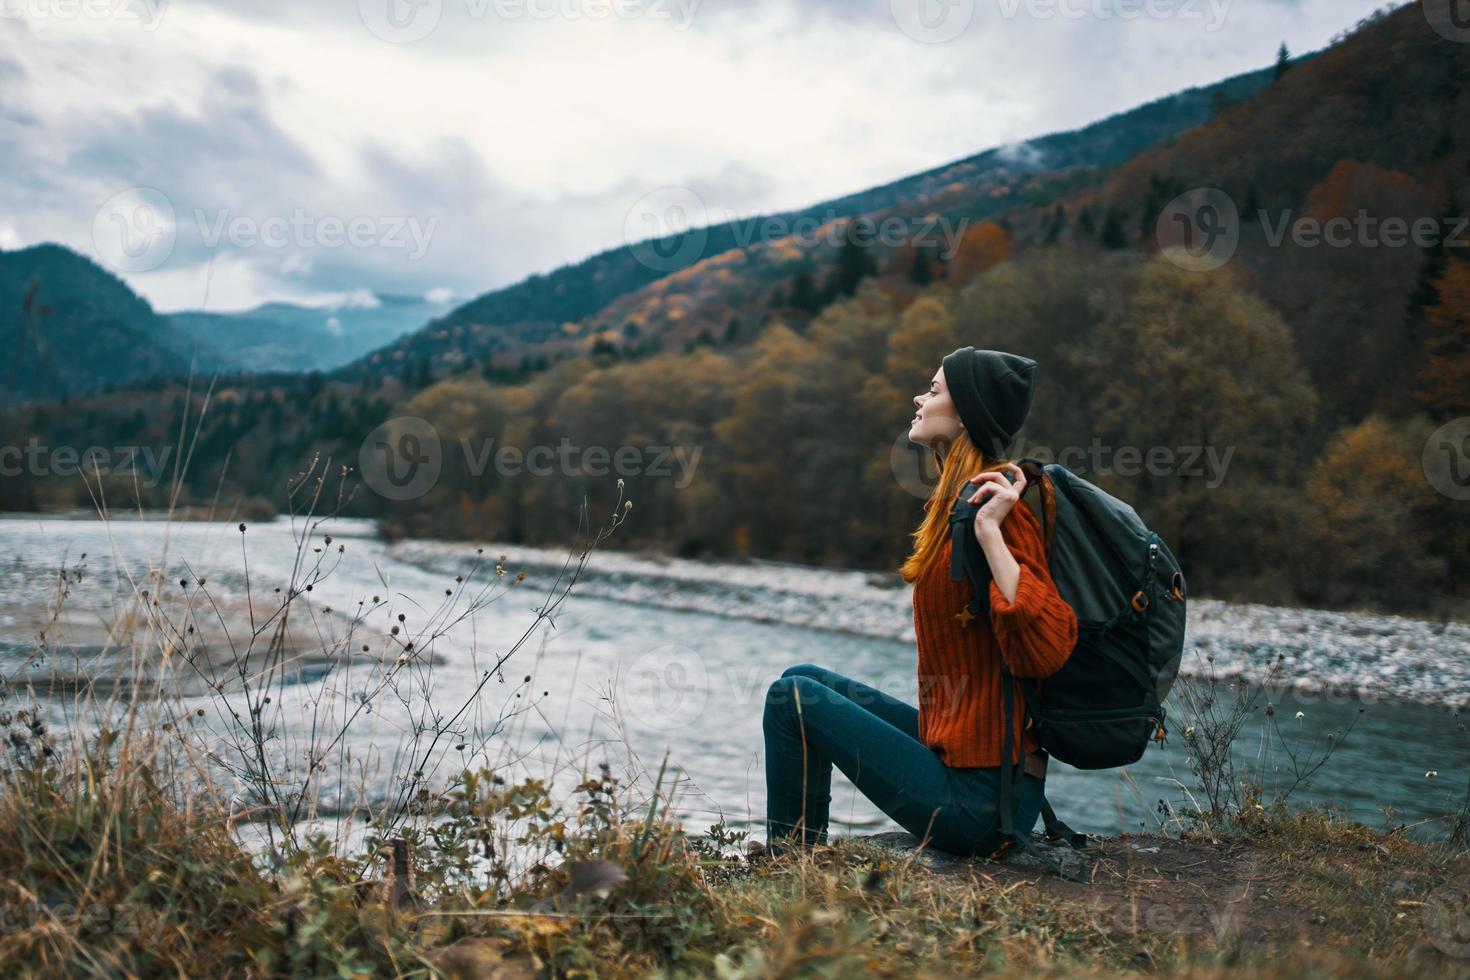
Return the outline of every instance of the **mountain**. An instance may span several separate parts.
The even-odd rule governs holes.
[[[161,315],[117,277],[87,257],[64,246],[48,243],[0,254],[0,403],[28,399],[61,398],[145,380],[183,377],[190,373],[287,372],[331,370],[389,342],[448,310],[450,301],[419,297],[371,294],[321,308],[274,302],[240,313],[185,312]]]
[[[210,366],[227,370],[270,371],[331,370],[391,342],[449,310],[451,301],[408,296],[368,294],[322,307],[273,302],[234,314],[186,311],[168,315],[177,333],[209,353]]]
[[[188,366],[183,339],[176,335],[171,324],[119,279],[88,258],[60,245],[45,244],[14,251],[0,251],[0,359],[0,402],[31,398],[56,398],[141,379],[185,374]]]
[[[1157,252],[1162,245],[1184,245],[1179,218],[1206,244],[1217,230],[1231,271],[1283,316],[1323,403],[1315,421],[1319,436],[1378,411],[1398,416],[1423,405],[1453,414],[1457,405],[1470,408],[1470,391],[1427,401],[1417,395],[1435,320],[1458,316],[1444,278],[1470,255],[1470,73],[1470,50],[1433,30],[1418,3],[1370,16],[1328,49],[1244,103],[1229,108],[1208,124],[1153,146],[1048,207],[1016,207],[1005,214],[1017,250],[1088,238],[1108,248]],[[1210,188],[1210,197],[1194,197],[1180,214],[1175,201]],[[1394,222],[1412,232],[1394,236]]]
[[[407,336],[343,369],[344,378],[400,372],[407,366],[435,378],[476,364],[514,364],[591,347],[593,334],[606,330],[621,331],[620,343],[631,335],[644,342],[668,323],[645,321],[627,308],[639,290],[653,290],[658,296],[695,294],[710,284],[688,271],[711,261],[722,265],[715,277],[732,280],[729,268],[743,251],[758,259],[745,274],[734,276],[740,300],[728,308],[721,297],[722,321],[701,319],[700,329],[713,333],[726,329],[730,316],[748,315],[764,304],[774,283],[792,275],[804,258],[759,235],[758,229],[769,222],[786,227],[828,223],[896,208],[931,211],[970,222],[997,212],[1023,198],[1055,196],[1085,173],[1121,162],[1148,146],[1202,124],[1223,108],[1247,99],[1271,82],[1273,69],[1265,69],[1171,95],[1079,129],[987,151],[883,185],[790,212],[729,222],[611,249],[582,261],[479,296]],[[748,291],[752,273],[765,289],[758,297]]]
[[[1075,186],[1080,174],[1118,163],[1159,140],[1185,131],[1269,84],[1271,72],[1263,70],[1164,98],[1078,130],[991,150],[886,184],[782,214],[745,219],[605,251],[588,259],[483,295],[457,308],[415,297],[375,296],[326,308],[274,303],[237,313],[188,311],[162,316],[107,271],[67,248],[50,244],[0,255],[0,349],[14,351],[0,380],[0,400],[68,395],[139,380],[202,372],[338,371],[342,378],[379,377],[411,369],[417,384],[472,366],[515,368],[594,348],[595,343],[639,350],[734,333],[769,308],[779,285],[834,256],[793,250],[787,241],[762,239],[755,229],[772,220],[779,226],[823,225],[874,212],[935,213],[958,220],[976,221],[1020,200],[1049,199]]]
[[[1470,182],[1470,45],[1447,43],[1414,5],[1366,21],[1322,53],[1258,84],[1244,99],[1215,98],[1208,119],[1108,165],[1075,163],[1122,152],[1124,130],[1105,127],[1067,145],[1044,141],[976,157],[959,181],[939,170],[859,202],[865,221],[930,215],[971,222],[948,260],[911,246],[862,246],[846,240],[807,247],[775,234],[718,249],[717,234],[663,275],[625,248],[569,268],[487,296],[335,374],[255,374],[221,379],[209,397],[173,381],[0,411],[0,445],[38,436],[50,445],[171,445],[188,430],[190,463],[182,494],[193,501],[267,496],[285,507],[306,473],[337,474],[350,485],[343,511],[380,520],[385,533],[538,544],[559,541],[588,502],[637,501],[617,545],[685,555],[737,556],[891,569],[904,559],[929,463],[904,444],[911,401],[946,352],[968,343],[1027,354],[1044,366],[1023,450],[1060,460],[1136,506],[1187,565],[1195,594],[1244,601],[1433,612],[1470,609],[1470,525],[1463,510],[1459,421],[1470,414],[1470,252],[1465,248]],[[426,422],[445,450],[430,489],[408,501],[355,472],[370,434],[404,416],[393,428],[415,454],[430,442],[415,427]],[[1239,240],[1218,269],[1196,269],[1165,245],[1173,207],[1202,187],[1220,190],[1230,206],[1184,210],[1202,239]],[[0,482],[0,506],[86,505],[88,497],[61,479],[38,476]],[[549,446],[587,449],[583,460],[527,480],[525,460]],[[1388,244],[1386,222],[1427,222],[1444,241]],[[591,450],[633,450],[615,474]],[[1344,221],[1347,238],[1304,233]],[[503,323],[480,322],[478,312],[500,309]],[[1378,232],[1354,229],[1358,215],[1377,223]],[[140,493],[119,479],[116,499]]]

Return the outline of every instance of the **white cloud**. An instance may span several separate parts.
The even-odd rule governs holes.
[[[382,303],[376,294],[366,289],[359,289],[346,294],[340,303],[336,304],[339,308],[360,309],[375,309],[381,307]]]
[[[57,240],[93,255],[92,221],[100,204],[131,186],[157,187],[173,204],[179,237],[166,264],[124,276],[162,309],[246,307],[274,299],[313,301],[355,290],[423,295],[431,288],[465,297],[622,243],[629,208],[659,187],[685,186],[700,194],[712,219],[792,208],[849,193],[982,150],[1081,125],[1174,91],[1269,64],[1282,39],[1298,52],[1310,49],[1376,7],[1380,0],[1227,1],[1218,30],[1173,18],[1039,17],[1009,0],[973,0],[973,18],[958,36],[942,45],[919,42],[896,28],[889,0],[772,0],[694,3],[688,31],[656,18],[494,17],[494,0],[442,0],[438,28],[416,44],[386,44],[366,28],[357,3],[203,2],[162,6],[154,31],[120,19],[37,17],[0,17],[0,151],[7,161],[7,181],[0,183],[1,245]],[[311,227],[271,246],[204,233],[237,221],[256,227],[290,222],[301,212]],[[370,222],[366,244],[323,246],[324,222]],[[422,254],[390,243],[394,222],[418,222]],[[564,0],[525,0],[533,10],[582,9]]]

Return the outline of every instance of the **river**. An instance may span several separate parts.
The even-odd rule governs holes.
[[[284,518],[239,529],[234,523],[167,523],[154,519],[89,520],[0,514],[0,669],[13,679],[123,670],[102,628],[135,603],[153,568],[152,591],[209,633],[209,623],[239,645],[247,617],[264,618],[290,583],[307,581],[298,559],[331,566],[291,614],[329,647],[352,657],[315,658],[307,654],[271,686],[277,750],[286,754],[331,743],[320,736],[332,719],[355,718],[333,750],[349,757],[358,791],[379,801],[393,797],[390,773],[418,727],[464,712],[454,734],[431,754],[432,777],[474,764],[562,778],[607,760],[615,773],[656,772],[667,753],[679,814],[696,831],[722,816],[733,827],[757,829],[763,814],[761,708],[766,686],[790,664],[809,662],[831,667],[913,702],[916,684],[907,591],[883,576],[770,563],[714,564],[594,551],[585,577],[495,676],[485,679],[488,665],[536,624],[565,552],[512,546],[380,541],[367,522],[338,519],[322,524],[300,548],[305,523]],[[1435,837],[1466,800],[1470,743],[1449,707],[1470,694],[1470,634],[1463,625],[1193,601],[1185,665],[1194,673],[1211,668],[1234,680],[1285,650],[1291,684],[1258,691],[1258,707],[1273,703],[1274,725],[1258,709],[1242,728],[1235,757],[1271,790],[1292,784],[1304,758],[1338,736],[1333,757],[1290,797],[1293,803],[1326,802],[1371,825],[1418,824],[1414,832]],[[1168,742],[1123,771],[1081,772],[1054,762],[1047,790],[1060,815],[1079,830],[1102,834],[1160,829],[1162,801],[1177,809],[1193,789],[1181,730],[1191,721],[1175,702]],[[229,709],[249,711],[244,696],[186,688],[176,707],[228,756]],[[832,805],[833,833],[868,833],[894,826],[837,774]],[[37,658],[34,637],[56,595],[60,569],[69,568],[66,626],[51,628],[51,650]],[[403,635],[421,637],[411,668],[386,688],[380,682],[400,648],[388,635],[401,613]],[[41,693],[54,725],[76,723],[76,677],[62,695]],[[467,592],[478,581],[498,582],[478,607],[433,638],[415,629],[445,625],[476,605]],[[339,775],[324,780],[323,815],[347,794]],[[370,609],[356,625],[342,613]],[[503,552],[505,576],[493,572]]]

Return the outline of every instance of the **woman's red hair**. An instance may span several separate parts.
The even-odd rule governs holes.
[[[981,472],[1002,471],[1010,459],[988,459],[963,430],[951,443],[947,452],[941,457],[936,449],[934,454],[939,477],[925,505],[925,515],[918,528],[911,536],[914,540],[913,550],[900,569],[904,582],[913,583],[938,559],[949,533],[950,505],[959,494],[962,484]]]

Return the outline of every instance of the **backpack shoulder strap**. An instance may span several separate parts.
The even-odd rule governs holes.
[[[1024,457],[1016,462],[1027,476],[1027,486],[1022,496],[1024,500],[1035,487],[1040,499],[1040,507],[1031,507],[1042,525],[1044,552],[1049,564],[1055,534],[1056,514],[1056,491],[1055,484],[1046,470],[1046,464],[1034,457]]]
[[[974,596],[967,609],[971,617],[989,617],[988,594],[990,570],[973,532],[973,519],[979,507],[968,502],[978,486],[964,483],[951,505],[949,521],[951,536],[951,581],[962,581],[968,576],[974,589]],[[1055,487],[1045,471],[1045,464],[1032,456],[1016,461],[1028,478],[1022,499],[1029,495],[1033,487],[1040,487],[1039,494],[1041,498],[1040,517],[1043,524],[1044,552],[1049,563],[1055,528]],[[1004,473],[1010,479],[1009,470]]]
[[[973,531],[974,517],[980,506],[969,503],[968,499],[979,488],[967,482],[956,495],[951,507],[949,521],[951,537],[950,580],[956,581],[970,580],[973,590],[972,599],[961,613],[956,614],[966,626],[972,618],[981,617],[989,620],[988,587],[990,579],[990,569]]]

